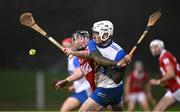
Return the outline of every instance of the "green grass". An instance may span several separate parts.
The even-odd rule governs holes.
[[[27,71],[7,70],[0,70],[0,111],[6,111],[4,110],[13,111],[36,111],[36,72],[32,71]],[[58,111],[60,106],[66,98],[71,94],[69,93],[68,93],[66,89],[61,91],[57,91],[52,87],[50,82],[54,79],[57,78],[62,79],[67,75],[63,75],[66,73],[57,74],[53,74],[45,73],[45,110],[48,111]],[[153,90],[153,96],[158,100],[162,97],[165,91],[162,87],[156,87],[154,86],[152,92]],[[168,111],[175,111],[180,110],[180,104],[175,104],[168,109]],[[138,105],[137,111],[138,111],[142,110]]]
[[[36,110],[36,73],[31,71],[27,71],[5,70],[1,70],[0,73],[0,89],[1,87],[0,96],[0,110]],[[59,75],[60,74],[51,74],[51,75],[46,73],[45,76],[45,96],[46,110],[58,110],[59,107],[66,97],[68,97],[70,93],[66,92],[66,90],[58,91],[55,90],[51,85],[51,83],[52,79],[57,78],[61,78],[61,79],[66,76],[63,76],[63,74]]]

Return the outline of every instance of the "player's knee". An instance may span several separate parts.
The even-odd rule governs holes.
[[[83,112],[87,111],[87,108],[85,106],[81,106],[79,110],[79,112]]]

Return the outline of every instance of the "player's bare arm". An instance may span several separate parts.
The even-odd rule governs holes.
[[[163,83],[172,78],[175,76],[175,72],[173,68],[173,66],[170,62],[170,64],[166,66],[167,73],[165,74],[167,75],[165,75],[160,79],[156,82],[160,83]]]
[[[65,79],[63,80],[57,80],[52,83],[54,83],[53,86],[58,90],[63,88],[69,84],[71,82],[79,79],[83,77],[83,74],[80,68],[77,68],[72,75],[71,75]]]
[[[116,66],[123,67],[129,64],[130,63],[132,58],[130,57],[132,56],[126,55],[122,60],[118,61],[113,61],[109,59],[108,59],[103,56],[102,55],[99,51],[94,51],[90,53],[91,52],[85,51],[86,52],[82,51],[74,51],[71,53],[75,56],[77,56],[83,58],[90,58],[92,59],[99,64],[105,66]]]
[[[88,51],[83,50],[81,51],[74,51],[68,48],[65,48],[64,51],[66,54],[67,55],[71,55],[76,56],[82,58],[93,58],[90,56],[90,52]]]
[[[68,52],[68,53],[81,58],[90,58],[92,59],[99,64],[103,65],[104,66],[118,66],[123,67],[127,65],[131,62],[132,56],[128,55],[125,56],[122,60],[118,61],[113,61],[104,57],[100,52],[96,50],[96,51],[91,52],[91,53],[88,51],[72,51]]]
[[[113,61],[104,57],[105,56],[101,56],[103,55],[97,50],[90,53],[89,51],[73,51],[67,48],[66,47],[64,52],[68,55],[72,55],[82,58],[87,58],[91,59],[90,58],[92,59],[99,64],[103,65],[104,66],[118,66],[123,67],[127,65],[131,62],[132,56],[128,55],[125,56],[122,60],[118,61]]]
[[[168,80],[174,77],[175,75],[175,74],[172,64],[170,64],[166,66],[167,73],[160,79],[152,79],[151,78],[150,83],[154,85],[159,85],[164,83]]]
[[[91,58],[92,59],[99,64],[103,65],[104,66],[116,66],[118,62],[117,61],[113,61],[104,57],[105,56],[101,56],[103,55],[97,50],[90,53],[89,51],[73,51],[69,49],[67,49],[64,51],[68,54],[66,55],[72,55],[82,58]]]
[[[148,98],[149,99],[153,99],[151,92],[151,85],[149,81],[146,85],[147,90],[146,88],[147,99]]]
[[[90,53],[89,51],[72,51],[72,55],[82,58],[91,58]]]

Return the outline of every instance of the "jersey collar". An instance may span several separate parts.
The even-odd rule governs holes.
[[[112,42],[113,43],[112,39],[108,44],[104,46],[100,45],[96,45],[101,48],[105,48],[111,46]]]

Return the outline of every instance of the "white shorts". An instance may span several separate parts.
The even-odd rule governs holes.
[[[169,89],[164,96],[166,97],[170,97],[175,99],[176,101],[180,102],[180,89],[176,90],[173,94]]]
[[[128,99],[129,101],[136,102],[141,102],[146,99],[146,96],[144,92],[138,92],[136,93],[130,93]]]

